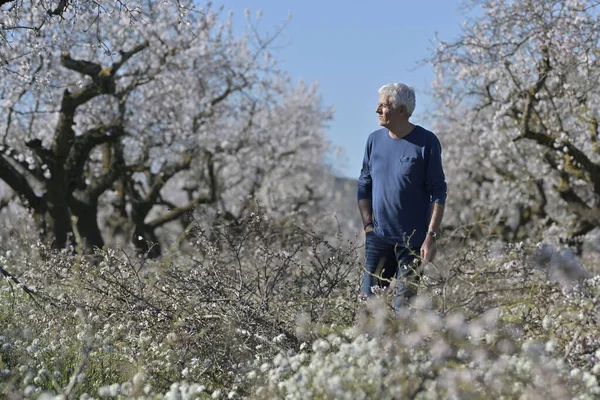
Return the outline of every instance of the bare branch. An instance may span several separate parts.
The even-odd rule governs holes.
[[[41,213],[45,211],[45,203],[41,197],[37,196],[27,179],[2,155],[0,155],[0,178],[6,182],[14,191],[25,198],[31,208]]]
[[[59,159],[64,159],[68,154],[72,143],[74,139],[74,133],[72,127],[74,123],[74,114],[77,107],[85,103],[95,97],[102,94],[115,94],[116,87],[114,78],[117,70],[131,57],[144,49],[148,46],[147,42],[133,48],[129,51],[121,52],[122,59],[106,69],[102,69],[99,64],[86,61],[72,59],[67,51],[61,55],[61,63],[64,67],[91,77],[93,81],[74,93],[70,93],[68,89],[64,91],[61,107],[59,119],[57,126],[52,150]]]
[[[49,15],[61,16],[68,5],[68,0],[60,0],[60,1],[56,8],[55,9],[48,12]]]
[[[110,73],[113,77],[125,62],[126,63],[131,57],[149,47],[149,43],[147,41],[139,45],[128,51],[120,51],[121,59],[113,64],[110,69]]]
[[[197,205],[202,204],[214,203],[217,199],[217,185],[214,167],[213,157],[211,153],[208,153],[207,167],[208,169],[210,193],[204,196],[200,196],[194,199],[184,206],[176,207],[172,210],[164,215],[148,223],[149,227],[156,228],[165,224],[176,220],[186,213],[192,211]]]
[[[600,165],[593,162],[579,149],[568,141],[564,140],[560,143],[558,149],[555,145],[556,141],[554,137],[543,133],[534,131],[530,129],[526,129],[520,136],[514,139],[516,141],[523,139],[529,139],[557,153],[563,152],[566,147],[566,153],[588,173],[594,186],[595,193],[600,194]]]
[[[171,177],[180,172],[188,169],[191,163],[192,158],[188,155],[185,155],[183,160],[179,163],[168,165],[163,167],[159,173],[151,176],[151,180],[150,189],[146,195],[145,202],[151,203],[152,205],[156,203],[156,199],[157,200],[161,190]]]
[[[91,62],[83,60],[76,60],[71,58],[69,52],[63,52],[61,55],[61,65],[68,69],[78,72],[82,74],[87,75],[95,79],[100,72],[102,71],[102,67],[98,64]]]
[[[17,278],[6,270],[1,266],[0,267],[0,273],[6,278],[10,280],[16,284],[20,287],[24,288],[23,289],[35,303],[35,304],[39,306],[39,302],[38,304],[36,297],[35,299],[36,292],[20,282],[18,278]]]

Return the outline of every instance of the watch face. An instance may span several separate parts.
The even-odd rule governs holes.
[[[428,235],[434,238],[437,238],[438,234],[437,232],[429,232]]]

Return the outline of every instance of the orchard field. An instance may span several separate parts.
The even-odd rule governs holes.
[[[333,110],[323,103],[317,85],[292,82],[277,60],[277,38],[285,29],[285,22],[267,34],[257,27],[260,16],[247,13],[248,32],[234,33],[232,18],[215,5],[183,1],[74,1],[0,0],[0,275],[0,396],[9,399],[280,399],[600,399],[600,255],[600,149],[598,141],[600,110],[600,3],[596,1],[472,0],[463,4],[471,11],[457,39],[438,38],[427,61],[435,70],[432,128],[442,143],[449,194],[437,258],[420,269],[419,296],[406,312],[394,315],[389,287],[367,303],[358,301],[365,248],[353,180],[338,178],[325,160],[331,149],[326,133]]]

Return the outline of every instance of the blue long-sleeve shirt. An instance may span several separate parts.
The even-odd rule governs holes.
[[[445,204],[447,191],[441,156],[441,145],[435,134],[417,125],[409,134],[399,139],[392,138],[385,127],[370,134],[367,140],[361,173],[358,182],[358,200],[371,198],[374,233],[386,241],[417,248],[421,246],[426,236],[430,220],[432,203]]]

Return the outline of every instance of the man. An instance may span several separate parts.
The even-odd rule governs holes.
[[[394,304],[396,310],[406,306],[416,293],[414,286],[409,284],[415,277],[414,267],[417,254],[425,262],[432,261],[436,253],[436,243],[443,215],[447,189],[441,158],[441,144],[433,133],[409,121],[416,104],[415,91],[404,84],[392,83],[379,88],[379,100],[376,110],[381,128],[371,133],[367,141],[361,172],[358,182],[358,203],[366,235],[366,257],[364,278],[361,289],[362,295],[367,297],[373,294],[372,290],[381,278],[385,287],[395,274],[397,281]]]

